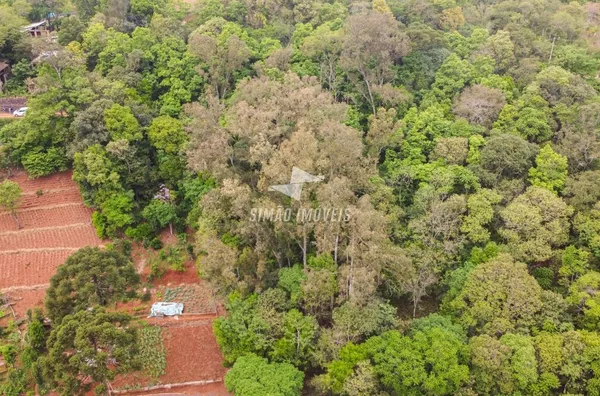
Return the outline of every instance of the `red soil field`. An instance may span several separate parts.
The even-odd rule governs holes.
[[[17,317],[20,318],[25,318],[27,310],[33,307],[39,307],[43,306],[43,302],[45,294],[45,287],[42,288],[37,288],[30,290],[20,290],[12,291],[5,293],[10,295],[14,300],[16,302],[13,308]]]
[[[0,257],[0,288],[8,288],[14,286],[14,280],[20,274],[27,273],[30,275],[20,281],[21,286],[30,286],[47,283],[50,278],[55,272],[57,267],[63,263],[68,256],[72,254],[75,250],[57,250],[53,251],[45,251],[31,252],[27,254],[14,253],[10,254],[1,254]]]
[[[19,229],[11,214],[0,210],[0,292],[9,297],[18,316],[22,316],[28,308],[42,304],[45,288],[56,269],[67,257],[78,249],[85,246],[97,246],[102,244],[91,223],[91,210],[85,207],[77,186],[72,180],[72,175],[70,171],[32,180],[27,175],[25,171],[18,171],[10,180],[18,182],[23,192],[17,215],[24,228]]]
[[[222,360],[222,355],[215,340],[212,329],[212,320],[197,322],[184,322],[181,326],[165,328],[165,346],[167,350],[167,354],[170,358],[165,377],[174,382],[183,382],[197,380],[222,379],[227,370],[221,366],[214,365],[212,362]],[[198,365],[188,364],[193,360],[198,359],[199,355],[203,358]]]
[[[20,209],[36,208],[57,205],[63,205],[69,203],[81,203],[81,196],[78,190],[70,189],[58,189],[54,190],[50,190],[45,192],[40,196],[35,193],[23,194],[21,201]]]
[[[85,246],[92,246],[101,244],[101,240],[97,236],[95,229],[94,229],[89,222],[57,227],[48,227],[33,229],[23,229],[19,231],[11,231],[0,234],[0,252],[37,249],[60,248],[77,248]]]
[[[40,227],[49,227],[62,226],[79,223],[90,222],[91,210],[87,208],[81,203],[68,204],[57,206],[26,209],[18,211],[18,217],[24,228],[22,229],[34,229]],[[6,231],[14,231],[18,230],[17,226],[10,214],[5,212],[0,212],[0,233]],[[68,212],[68,216],[64,215]]]
[[[224,386],[223,381],[227,370],[221,364],[223,359],[213,334],[212,327],[213,318],[200,319],[180,317],[179,319],[167,318],[150,320],[151,324],[163,327],[163,337],[167,358],[166,373],[154,381],[146,375],[139,373],[121,377],[112,383],[113,389],[122,389],[128,386],[152,383],[173,384],[197,381],[216,381],[215,383],[198,386],[175,387],[170,390],[140,391],[131,393],[138,394],[186,394],[224,396],[228,394]]]

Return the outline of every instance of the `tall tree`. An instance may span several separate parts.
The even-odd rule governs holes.
[[[288,363],[268,363],[268,361],[253,354],[250,354],[239,358],[225,377],[225,385],[229,391],[241,396],[257,396],[269,394],[285,396],[297,396],[301,395],[304,377],[304,374],[292,365]]]
[[[210,22],[194,31],[191,35],[189,41],[190,52],[194,55],[201,59],[206,66],[208,78],[213,89],[213,93],[220,99],[224,99],[229,92],[235,79],[235,73],[239,71],[250,58],[252,53],[244,40],[240,36],[242,32],[241,28],[233,23],[220,19],[213,19]]]
[[[350,16],[347,21],[344,30],[345,35],[340,63],[343,68],[348,72],[356,90],[360,96],[368,105],[373,113],[376,114],[379,101],[378,95],[386,84],[390,83],[394,77],[393,66],[403,57],[409,53],[409,41],[408,36],[399,30],[397,21],[388,13],[371,12],[363,14]]]
[[[528,262],[539,262],[547,260],[553,255],[552,249],[564,245],[568,241],[570,225],[569,220],[574,210],[549,190],[537,187],[530,187],[522,194],[509,203],[499,214],[504,224],[499,230],[500,235],[506,240],[513,256],[518,259]]]
[[[516,330],[525,332],[536,323],[536,316],[542,308],[542,290],[536,281],[527,271],[526,265],[515,261],[508,254],[502,254],[496,258],[481,264],[471,271],[460,293],[453,301],[449,303],[448,307],[463,327],[476,334],[502,334]]]
[[[108,393],[108,385],[119,373],[126,373],[141,368],[138,354],[136,329],[131,324],[132,318],[126,314],[105,312],[101,309],[80,311],[64,317],[60,323],[55,323],[47,342],[48,353],[38,363],[45,385],[59,390],[61,395],[85,395],[93,388],[96,394]]]
[[[47,290],[45,304],[48,316],[55,322],[59,324],[63,317],[89,308],[97,305],[105,306],[119,298],[123,298],[129,293],[133,291],[139,282],[139,276],[128,258],[113,250],[105,250],[95,247],[87,247],[81,249],[68,258],[65,263],[58,267],[57,272],[50,280],[50,285]]]

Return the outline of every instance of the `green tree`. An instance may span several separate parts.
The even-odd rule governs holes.
[[[600,171],[585,171],[571,176],[567,179],[564,194],[567,196],[569,204],[579,211],[584,211],[590,208],[600,200]]]
[[[348,344],[340,351],[339,357],[328,365],[327,373],[324,377],[324,384],[335,394],[343,394],[349,387],[348,380],[352,381],[355,367],[361,362],[369,363],[376,373],[382,389],[394,395],[414,395],[423,394],[452,395],[468,380],[469,369],[466,364],[468,348],[465,343],[466,338],[443,326],[431,325],[414,332],[410,337],[401,335],[398,331],[390,331],[376,337],[372,337],[361,345]]]
[[[51,388],[55,388],[63,395],[84,395],[93,388],[97,395],[107,393],[107,385],[117,375],[141,368],[137,354],[137,338],[136,329],[130,323],[132,318],[128,314],[104,312],[101,308],[91,311],[84,310],[64,317],[60,323],[55,323],[47,342],[48,352],[39,362],[44,381]]]
[[[527,331],[536,324],[537,316],[542,308],[542,290],[536,281],[528,272],[525,264],[514,261],[512,257],[506,254],[502,254],[497,257],[479,265],[471,271],[461,291],[453,301],[449,302],[446,308],[456,317],[458,322],[472,333],[479,334],[501,334],[513,331]]]
[[[530,141],[539,143],[544,142],[552,137],[552,130],[550,126],[551,119],[550,116],[551,113],[547,102],[539,95],[525,95],[514,104],[507,104],[501,111],[497,121],[494,123],[494,127],[504,132],[518,135]]]
[[[229,296],[225,305],[228,313],[228,317],[221,317],[214,321],[213,328],[218,343],[224,356],[225,362],[231,365],[240,357],[249,354],[256,354],[265,357],[271,349],[274,341],[272,337],[274,324],[280,321],[283,317],[281,304],[273,304],[265,310],[261,310],[261,302],[258,296],[254,294],[245,299],[236,293]],[[274,320],[268,321],[262,314],[263,312],[271,315]],[[281,298],[274,300],[281,302]]]
[[[372,6],[373,10],[377,11],[377,12],[385,14],[392,14],[392,12],[385,0],[373,0]]]
[[[505,71],[509,66],[515,62],[515,55],[514,57],[515,46],[511,39],[510,33],[504,30],[500,30],[495,34],[489,37],[485,44],[485,50],[496,62],[496,71]]]
[[[85,21],[89,20],[90,18],[94,16],[100,6],[100,0],[75,0],[74,3],[77,9],[79,17],[80,17]]]
[[[0,207],[1,207],[10,212],[19,229],[23,228],[21,224],[16,213],[16,209],[18,208],[22,193],[20,186],[15,182],[9,180],[5,180],[4,182],[0,183]]]
[[[249,39],[246,32],[238,25],[220,18],[214,18],[206,24],[197,29],[189,37],[189,52],[200,58],[206,66],[208,77],[214,93],[218,98],[223,99],[228,95],[237,74],[249,60],[252,52],[246,43]]]
[[[172,223],[178,219],[176,207],[173,203],[164,201],[159,199],[153,199],[144,209],[142,212],[142,216],[149,222],[156,231],[158,231],[168,225],[169,225],[171,235],[173,233]]]
[[[504,335],[499,339],[486,335],[474,336],[470,341],[470,358],[472,366],[471,376],[476,390],[481,394],[504,394],[527,393],[529,387],[538,380],[536,353],[533,340],[528,336],[508,333]]]
[[[568,165],[567,158],[555,152],[550,145],[545,145],[540,151],[536,158],[536,167],[529,169],[529,181],[534,186],[545,188],[556,193],[562,192],[564,188],[568,175]]]
[[[316,319],[311,316],[306,316],[296,309],[292,309],[286,313],[284,320],[283,331],[283,336],[275,343],[273,351],[271,355],[274,361],[286,362],[301,368],[307,366],[315,345],[318,326]]]
[[[334,97],[338,97],[342,78],[342,72],[338,64],[342,50],[343,40],[343,30],[334,24],[327,23],[319,26],[306,37],[303,40],[299,47],[301,53],[312,60],[309,66],[319,63],[313,67],[318,68],[318,72],[320,79],[332,93]],[[293,70],[301,75],[307,72],[294,68]],[[296,28],[296,32],[299,32],[299,28]]]
[[[80,42],[82,41],[82,34],[85,29],[85,25],[81,21],[78,16],[74,15],[69,16],[60,20],[60,29],[58,35],[58,41],[61,45],[65,46],[73,41]]]
[[[99,203],[99,211],[94,212],[92,216],[92,222],[96,229],[98,234],[102,238],[109,236],[114,236],[118,230],[121,230],[132,224],[134,220],[132,212],[134,206],[133,199],[133,191],[127,192],[112,192],[107,199],[102,199]]]
[[[300,396],[303,386],[304,374],[292,365],[287,363],[268,363],[268,361],[253,354],[250,354],[237,359],[234,365],[225,376],[225,385],[228,391],[233,392],[237,395],[242,396],[260,396],[264,395],[283,396]]]
[[[56,147],[51,147],[47,149],[36,147],[22,156],[21,161],[23,166],[31,178],[35,178],[49,175],[55,172],[66,170],[68,161],[65,154],[64,149]]]
[[[468,215],[464,217],[461,227],[461,232],[465,233],[470,240],[475,243],[485,243],[489,241],[491,233],[483,226],[487,225],[493,220],[494,214],[494,206],[500,202],[502,197],[493,190],[483,189],[478,192],[470,196],[467,201]]]
[[[466,354],[467,348],[460,339],[457,339],[454,335],[439,328],[432,328],[428,330],[416,332],[411,339],[393,337],[385,348],[374,354],[375,370],[381,374],[381,383],[395,394],[409,394],[419,392],[440,395],[451,395],[467,380],[469,370],[466,364]]]
[[[68,258],[65,263],[58,267],[56,274],[51,279],[46,294],[45,304],[48,316],[58,324],[64,316],[85,310],[96,305],[105,306],[112,302],[126,297],[130,292],[134,291],[139,282],[139,276],[128,258],[113,250],[105,250],[95,247],[86,247],[79,250]]]
[[[579,277],[588,271],[589,267],[589,252],[583,249],[579,249],[572,245],[570,245],[563,251],[562,258],[562,263],[559,269],[558,273],[564,284],[569,285]]]
[[[567,302],[576,308],[578,312],[583,313],[581,320],[582,324],[589,330],[598,330],[600,326],[600,273],[594,271],[590,271],[576,280],[569,288],[569,294],[567,298]]]
[[[565,392],[574,393],[578,392],[591,394],[597,390],[597,376],[591,373],[592,369],[598,362],[598,358],[596,354],[599,350],[598,343],[600,339],[598,333],[594,331],[571,330],[560,333],[541,332],[534,338],[539,370],[541,374],[538,383],[531,389],[540,389],[539,394],[551,394],[551,389],[563,388]]]
[[[88,147],[82,152],[77,152],[74,157],[74,163],[73,180],[79,184],[85,201],[90,204],[94,203],[99,190],[110,191],[119,191],[122,187],[120,181],[120,176],[116,169],[114,163],[110,160],[104,147],[99,144],[95,144]]]
[[[489,138],[481,150],[480,157],[480,164],[485,171],[489,172],[492,177],[489,183],[490,186],[494,186],[500,178],[519,178],[525,175],[532,165],[533,159],[537,152],[537,147],[534,145],[517,136],[508,134],[501,134]]]
[[[435,80],[432,86],[433,93],[440,99],[453,99],[455,95],[459,93],[467,83],[471,80],[473,73],[472,68],[468,61],[460,59],[457,55],[453,53],[445,59],[435,75]]]
[[[287,292],[289,296],[292,303],[297,303],[300,297],[301,286],[302,282],[306,280],[307,276],[303,270],[302,266],[298,265],[294,265],[293,267],[283,268],[279,270],[279,276],[278,287],[279,287]]]
[[[115,104],[104,112],[104,120],[106,127],[110,134],[113,140],[118,140],[122,139],[130,141],[140,140],[142,138],[142,134],[140,126],[129,107],[125,107],[118,104]]]
[[[0,48],[10,48],[19,42],[21,38],[20,29],[23,26],[27,24],[26,19],[18,15],[15,9],[6,4],[0,5]]]
[[[158,149],[163,151],[168,154],[176,154],[180,151],[187,139],[182,123],[178,120],[169,116],[161,116],[154,119],[148,129],[148,137],[152,145]]]
[[[503,223],[502,227],[497,231],[505,239],[510,249],[511,254],[516,258],[528,262],[539,262],[547,260],[553,255],[553,248],[562,246],[568,241],[570,224],[569,220],[574,210],[552,192],[546,189],[537,187],[530,187],[522,194],[509,203],[500,213]]]

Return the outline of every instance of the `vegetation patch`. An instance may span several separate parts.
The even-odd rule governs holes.
[[[142,365],[144,371],[155,379],[165,374],[166,366],[166,354],[162,334],[162,328],[155,326],[144,326],[139,329],[138,335],[139,337],[139,355]]]

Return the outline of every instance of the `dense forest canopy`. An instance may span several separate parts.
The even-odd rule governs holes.
[[[94,209],[93,222],[100,237],[127,238],[155,247],[159,231],[194,229],[198,271],[226,301],[227,315],[215,321],[214,331],[230,371],[225,383],[237,395],[299,395],[303,387],[309,395],[527,395],[572,394],[600,395],[600,52],[600,3],[550,0],[301,0],[295,1],[205,0],[183,3],[173,0],[1,0],[0,5],[0,57],[11,63],[13,76],[2,87],[2,96],[27,96],[29,109],[25,118],[8,122],[0,129],[0,166],[6,170],[21,166],[34,178],[71,168],[87,205]],[[345,208],[344,222],[255,221],[250,215],[253,209]],[[299,202],[268,188],[289,183],[293,167],[324,177],[321,183],[305,183]],[[29,37],[18,28],[45,17],[57,33],[56,41]]]

